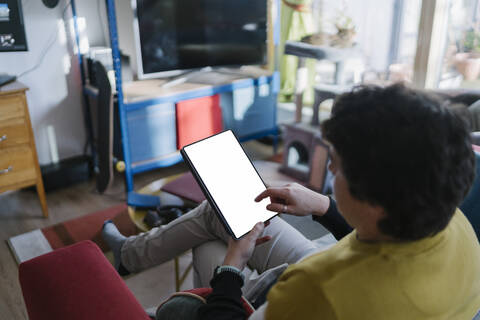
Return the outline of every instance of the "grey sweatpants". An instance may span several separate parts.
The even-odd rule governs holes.
[[[168,224],[128,238],[121,249],[121,260],[126,269],[132,272],[137,272],[170,260],[189,249],[193,249],[194,283],[195,287],[207,287],[213,275],[214,268],[222,263],[226,252],[229,236],[208,203],[205,201],[197,207],[181,217]],[[248,263],[248,267],[260,274],[270,269],[277,268],[282,265],[295,263],[304,257],[321,250],[315,243],[308,239],[281,218],[275,217],[265,229],[263,236],[269,235],[273,239],[256,247],[251,258]]]

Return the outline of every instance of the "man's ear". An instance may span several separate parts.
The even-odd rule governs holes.
[[[385,209],[382,206],[378,205],[370,205],[370,207],[368,211],[368,213],[373,220],[373,221],[377,221],[377,223],[381,220],[387,216]]]
[[[381,206],[380,205],[377,205],[373,206],[374,210],[374,214],[375,214],[381,219],[387,216],[385,209]]]
[[[387,214],[385,210],[382,206],[376,205],[377,206],[372,206],[372,209],[370,213],[373,220],[371,221],[376,221],[375,225],[379,233],[389,238],[392,238],[384,233],[383,232],[379,226],[379,222],[386,218],[387,216]]]

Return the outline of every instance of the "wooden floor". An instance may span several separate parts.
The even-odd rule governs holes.
[[[125,196],[123,180],[120,175],[106,194],[102,195],[95,192],[95,182],[91,181],[60,190],[46,193],[50,217],[47,219],[43,218],[38,199],[34,191],[26,190],[5,193],[0,196],[0,241],[0,283],[0,320],[23,319],[28,319],[18,279],[18,268],[6,242],[9,237],[54,224],[113,206],[125,202]],[[158,267],[163,268],[161,272],[151,270],[125,280],[134,293],[144,307],[156,305],[173,291],[173,262]],[[135,185],[136,189],[158,179],[187,170],[183,164],[174,166],[143,174],[135,177]],[[247,153],[254,159],[264,159],[272,155],[272,148],[268,147],[257,142],[250,142],[246,144]],[[181,265],[188,263],[188,256],[182,261]],[[158,292],[158,287],[163,288],[163,292]]]

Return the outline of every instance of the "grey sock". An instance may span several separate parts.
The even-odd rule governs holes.
[[[102,232],[102,236],[105,241],[113,252],[114,256],[114,266],[117,271],[120,271],[123,267],[121,260],[121,249],[123,245],[127,238],[121,234],[115,225],[111,220],[106,220],[103,225]]]

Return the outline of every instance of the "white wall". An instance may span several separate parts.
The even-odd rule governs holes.
[[[78,58],[74,53],[76,49],[76,44],[71,23],[71,6],[66,7],[70,0],[61,0],[56,8],[50,9],[44,6],[40,0],[22,0],[23,10],[28,48],[28,52],[16,52],[0,53],[0,72],[18,75],[37,64],[42,52],[52,43],[45,57],[37,69],[17,79],[30,88],[27,94],[30,114],[36,142],[40,165],[51,163],[46,127],[52,125],[55,130],[60,159],[82,154],[86,138],[82,106],[81,83]],[[77,17],[86,17],[87,22],[85,31],[91,46],[105,45],[105,37],[108,37],[106,23],[106,17],[99,14],[106,8],[103,0],[76,0]]]
[[[106,15],[106,9],[105,0],[77,0],[75,1],[77,16],[86,18],[86,33],[90,46],[109,46],[108,23]],[[125,2],[130,2],[127,0],[122,0]]]
[[[137,70],[137,60],[134,35],[133,26],[133,22],[134,18],[130,0],[115,0],[116,11],[117,19],[117,25],[119,37],[119,46],[122,53],[130,57],[130,61],[131,67],[136,76]]]
[[[85,17],[87,22],[86,31],[90,46],[103,46],[110,47],[108,23],[106,12],[106,0],[76,0],[77,16]],[[130,57],[130,62],[132,70],[136,73],[137,67],[135,41],[133,27],[133,11],[131,5],[131,0],[114,0],[116,13],[119,47],[122,53]]]
[[[27,41],[29,52],[16,52],[0,53],[0,72],[18,75],[36,64],[42,51],[51,43],[52,45],[38,68],[22,77],[19,80],[31,89],[27,92],[27,97],[31,119],[35,137],[40,164],[46,164],[51,162],[47,137],[46,128],[49,124],[55,128],[60,159],[82,154],[85,137],[81,104],[81,84],[78,61],[73,54],[72,43],[62,19],[62,12],[65,6],[65,0],[61,0],[59,6],[53,9],[48,9],[38,0],[24,0],[24,17]],[[69,9],[65,15],[69,18]]]

